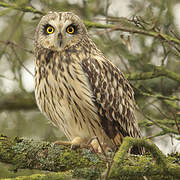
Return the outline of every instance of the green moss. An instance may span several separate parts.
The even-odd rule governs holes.
[[[67,149],[61,154],[60,155],[58,159],[59,164],[61,164],[61,169],[63,170],[67,169],[66,170],[75,168],[79,167],[78,168],[95,166],[101,168],[102,168],[106,165],[103,165],[103,163],[96,155],[89,152],[90,153],[86,152],[89,150],[84,150],[82,151],[86,153],[82,153],[81,155],[80,150],[73,150]]]
[[[125,176],[130,178],[130,179],[135,176],[136,177],[142,178],[144,176],[148,176],[148,179],[154,177],[152,178],[166,179],[179,178],[180,178],[180,167],[172,164],[172,156],[171,158],[167,158],[151,141],[147,140],[139,139],[135,139],[128,137],[124,139],[124,141],[119,150],[116,154],[114,158],[114,162],[111,169],[110,174],[110,178],[114,178],[120,176]],[[129,156],[127,152],[134,145],[142,146],[146,148],[145,149],[149,151],[145,156]]]
[[[71,180],[72,178],[71,174],[69,173],[71,172],[60,172],[58,173],[54,173],[40,174],[36,174],[29,176],[20,176],[16,178],[5,179],[8,180],[12,179],[17,180]]]
[[[76,168],[89,167],[97,166],[97,168],[101,169],[105,167],[105,162],[102,161],[97,155],[92,153],[91,151],[84,149],[73,150],[68,146],[53,145],[53,144],[46,142],[41,142],[30,140],[24,140],[17,137],[12,139],[8,138],[4,135],[0,136],[0,143],[1,141],[0,148],[0,158],[2,162],[8,162],[14,164],[15,168],[13,169],[26,168],[33,168],[41,170],[58,171],[64,171]]]
[[[72,172],[72,177],[75,178],[79,179],[82,178],[89,180],[94,180],[99,178],[102,172],[99,170],[95,168],[84,168],[78,169],[80,168],[75,168]]]

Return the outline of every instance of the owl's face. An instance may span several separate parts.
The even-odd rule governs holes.
[[[79,18],[79,17],[72,13],[68,12],[61,12],[59,13],[55,12],[51,12],[44,16],[43,16],[37,27],[35,35],[35,45],[41,47],[46,48],[57,51],[60,51],[68,47],[75,45],[81,41],[87,34],[87,30],[82,22]]]

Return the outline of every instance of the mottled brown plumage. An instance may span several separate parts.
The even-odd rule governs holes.
[[[84,25],[78,17],[72,13],[68,12],[58,13],[54,12],[48,14],[42,18],[36,30],[35,39],[35,92],[37,103],[40,109],[52,122],[56,126],[62,130],[70,141],[79,138],[81,143],[87,143],[92,137],[97,136],[102,144],[106,144],[109,148],[114,148],[120,145],[125,136],[137,137],[141,137],[136,118],[134,113],[135,109],[134,93],[129,83],[124,77],[121,71],[116,67],[103,55],[90,38]],[[141,150],[135,147],[130,152],[137,153],[141,153]]]

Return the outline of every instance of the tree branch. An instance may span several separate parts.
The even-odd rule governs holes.
[[[103,155],[99,155],[92,153],[86,149],[82,149],[72,150],[69,146],[65,146],[55,145],[52,143],[28,140],[17,138],[12,139],[2,135],[0,137],[0,162],[10,163],[14,165],[15,169],[24,168],[44,170],[52,171],[56,172],[61,171],[61,173],[51,173],[47,175],[50,177],[61,177],[59,176],[68,177],[64,179],[67,179],[71,176],[75,178],[95,179],[99,178],[102,172],[106,172],[106,158],[103,158]],[[180,177],[180,168],[175,162],[176,158],[172,157],[168,158],[151,142],[146,140],[136,139],[128,137],[124,138],[123,143],[114,158],[114,162],[110,170],[109,179],[113,178],[122,177],[125,175],[126,179],[132,177],[132,176],[142,178],[142,176],[154,176],[161,177],[158,179],[164,179],[165,176]],[[134,145],[144,146],[150,153],[152,157],[148,154],[143,156],[135,156],[127,154],[128,150]],[[36,179],[41,176],[36,175],[32,176]],[[24,179],[28,179],[25,176]]]
[[[87,171],[91,171],[94,176],[99,176],[102,171],[106,166],[105,162],[100,157],[86,149],[82,149],[72,150],[69,146],[65,146],[55,145],[52,143],[44,142],[29,140],[21,139],[17,137],[13,139],[7,137],[0,134],[0,161],[2,162],[9,163],[14,165],[16,170],[20,168],[24,168],[44,170],[56,172],[60,171],[64,172],[70,170],[75,170],[74,174],[79,171],[75,169],[83,170],[83,174],[85,172],[84,168],[90,168],[85,170]]]
[[[169,126],[173,126],[177,123],[172,119],[173,120],[169,119],[163,118],[165,119],[159,119],[161,120],[157,119],[155,120],[158,124],[169,125]],[[154,125],[154,123],[146,120],[143,120],[139,121],[139,126],[142,127],[149,127]],[[178,125],[180,125],[180,120],[177,121]]]
[[[147,72],[133,73],[125,75],[127,76],[125,77],[129,79],[127,80],[142,80],[151,79],[159,77],[164,76],[173,80],[178,81],[176,82],[180,83],[180,75],[165,68],[161,66],[155,66],[151,65],[153,66],[153,71]]]
[[[112,178],[125,176],[129,176],[129,175],[137,177],[138,177],[139,174],[142,178],[142,175],[147,176],[152,175],[150,176],[161,174],[161,176],[168,177],[166,176],[172,175],[177,177],[175,178],[180,178],[180,166],[169,163],[169,162],[166,156],[159,150],[157,146],[153,144],[150,140],[138,139],[134,139],[130,137],[126,137],[125,139],[124,137],[123,143],[120,147],[114,158],[114,162],[111,168],[110,174],[109,177]],[[155,164],[151,159],[151,165],[148,167],[146,166],[148,162],[144,159],[139,158],[139,165],[137,163],[136,166],[131,166],[129,163],[128,166],[123,163],[126,158],[128,155],[128,150],[135,145],[141,146],[145,147],[146,151],[149,151],[155,161]],[[142,162],[143,166],[140,165]],[[136,163],[138,162],[133,162]]]
[[[72,177],[72,173],[68,171],[66,172],[61,172],[55,173],[55,172],[43,174],[35,174],[28,176],[20,176],[16,178],[10,178],[0,179],[3,180],[41,180],[39,179],[44,180],[70,180],[74,179]]]
[[[0,95],[0,111],[7,110],[31,110],[37,108],[36,102],[34,96],[34,94],[32,93],[9,93],[11,94]]]
[[[0,6],[6,8],[13,9],[25,12],[30,12],[36,14],[44,15],[47,13],[38,10],[32,7],[28,6],[21,6],[18,4],[12,3],[0,2]]]
[[[30,168],[42,170],[55,171],[53,172],[62,171],[66,171],[72,169],[86,167],[92,167],[96,166],[97,168],[101,168],[105,167],[105,163],[95,154],[91,153],[89,150],[83,149],[73,150],[68,146],[54,145],[53,143],[36,141],[30,140],[21,139],[17,137],[13,139],[9,138],[5,136],[1,135],[0,138],[0,161],[13,164],[18,168]]]
[[[180,45],[180,40],[175,37],[173,37],[164,33],[154,31],[150,30],[146,30],[142,28],[137,27],[132,23],[129,22],[128,19],[124,18],[119,18],[119,20],[118,25],[106,24],[97,23],[88,21],[84,21],[84,24],[88,27],[101,28],[105,28],[105,29],[109,28],[113,30],[118,30],[132,33],[141,34],[154,37],[162,40]],[[8,8],[17,10],[25,12],[30,12],[36,14],[45,15],[46,13],[47,12],[41,11],[29,6],[21,6],[14,3],[10,3],[0,2],[0,7]]]

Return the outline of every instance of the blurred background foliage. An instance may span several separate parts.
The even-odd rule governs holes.
[[[24,138],[48,141],[53,141],[61,139],[65,139],[64,135],[56,128],[52,126],[37,108],[34,97],[33,77],[34,71],[33,58],[33,41],[35,29],[42,15],[49,11],[71,11],[77,14],[84,20],[106,24],[114,24],[121,27],[120,21],[122,17],[127,18],[129,28],[137,27],[148,32],[155,32],[159,34],[159,37],[151,36],[141,33],[131,33],[124,31],[120,31],[113,29],[101,29],[94,27],[88,28],[90,35],[98,46],[112,62],[120,68],[129,78],[135,92],[136,101],[139,107],[137,114],[138,120],[144,136],[153,140],[164,153],[180,152],[180,105],[179,107],[180,99],[180,44],[161,38],[161,34],[165,34],[180,42],[180,0],[174,0],[108,0],[104,1],[100,0],[7,0],[1,0],[0,3],[0,101],[0,133],[4,134],[11,137],[19,136]],[[13,177],[23,173],[27,174],[31,174],[38,171],[25,171],[14,173],[12,167],[4,164],[0,164],[0,178],[7,177]],[[39,12],[25,12],[24,7],[35,8]],[[162,72],[158,74],[158,68],[162,68]],[[148,79],[143,77],[149,73]],[[135,75],[139,74],[140,78]]]

